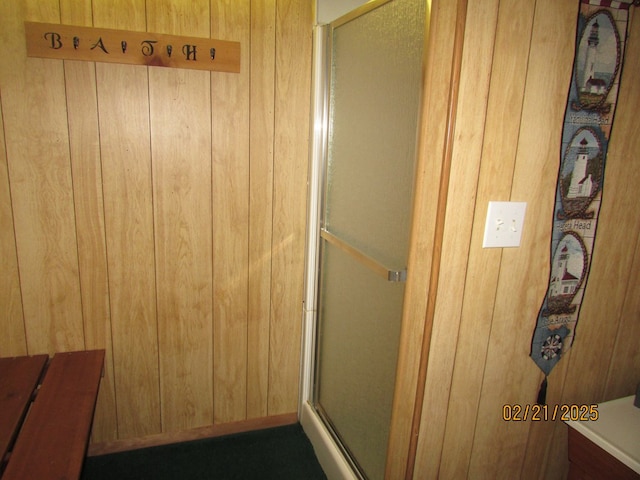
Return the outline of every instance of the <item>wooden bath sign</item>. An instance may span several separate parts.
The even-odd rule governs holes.
[[[169,35],[143,32],[30,22],[25,22],[27,56],[32,57],[155,66],[240,73],[240,42],[235,42],[203,38]]]

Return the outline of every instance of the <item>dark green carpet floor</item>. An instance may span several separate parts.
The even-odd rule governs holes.
[[[321,480],[326,478],[316,458],[312,447],[299,424],[286,426],[253,432],[150,448],[86,458],[81,480],[154,480],[177,479],[181,480],[210,479],[236,479]]]

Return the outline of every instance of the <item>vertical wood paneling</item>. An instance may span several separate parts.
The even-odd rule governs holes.
[[[27,346],[17,254],[17,249],[14,225],[14,218],[6,146],[6,130],[4,119],[3,107],[6,103],[5,97],[14,89],[9,84],[14,77],[2,68],[0,72],[0,126],[0,250],[0,300],[1,304],[0,315],[2,330],[6,333],[0,337],[0,355],[4,356],[23,355],[27,353]],[[3,25],[0,29],[0,40],[5,45],[9,45],[11,36],[16,35],[16,31],[19,27],[16,20],[22,12],[13,2],[2,2],[0,6],[0,21]]]
[[[282,2],[276,15],[276,1],[201,0],[197,4],[166,0],[152,5],[142,0],[22,0],[0,3],[0,38],[8,50],[0,62],[0,261],[2,269],[0,299],[0,355],[105,347],[107,354],[93,430],[94,443],[297,411],[297,404],[304,241],[311,48],[311,4],[304,0]],[[242,42],[241,74],[26,58],[23,25],[24,20],[217,38]],[[278,167],[275,175],[274,156],[277,150]]]
[[[0,337],[0,356],[13,356],[26,354],[27,348],[25,335],[17,257],[11,200],[5,144],[4,127],[1,105],[0,106],[0,253],[0,273],[0,299],[3,333]],[[0,90],[0,104],[2,99],[2,94]]]
[[[624,87],[638,83],[638,29],[636,16],[634,35],[635,43],[631,43],[629,50],[625,55],[628,60],[623,71],[625,75],[612,133],[610,146],[607,157],[601,207],[590,272],[571,358],[570,368],[592,373],[587,378],[569,377],[565,385],[564,396],[565,401],[576,401],[583,398],[585,402],[602,401],[605,394],[605,383],[601,380],[609,375],[617,336],[619,332],[618,319],[622,319],[626,297],[632,303],[627,286],[633,291],[634,281],[638,276],[637,271],[630,268],[633,263],[640,233],[640,222],[630,220],[629,213],[637,209],[637,190],[634,179],[640,178],[640,166],[637,160],[638,144],[637,110],[640,96],[638,90],[630,91]],[[624,324],[630,326],[633,312],[624,312],[632,314],[630,318],[624,318]],[[624,361],[627,368],[633,367],[628,358]],[[640,379],[640,372],[636,372],[636,380]],[[620,287],[611,289],[610,285],[616,285]],[[637,350],[639,342],[635,342]]]
[[[448,322],[434,322],[430,345],[437,345],[438,353],[431,352],[427,374],[423,411],[418,448],[420,454],[419,463],[436,465],[439,461],[444,434],[449,391],[455,355],[462,304],[469,245],[483,138],[482,124],[475,119],[485,117],[486,112],[495,33],[495,28],[484,28],[484,25],[496,25],[498,2],[472,2],[468,3],[467,18],[474,18],[475,22],[468,22],[465,31],[464,42],[474,46],[463,50],[460,76],[461,80],[458,103],[458,116],[455,126],[447,204],[455,204],[457,208],[448,210],[445,220],[440,275],[437,288],[437,298],[448,298],[447,302],[436,302],[434,318],[449,318]],[[431,448],[422,448],[422,443],[430,444]],[[437,472],[430,473],[435,477]]]
[[[567,443],[566,426],[561,421],[555,422],[531,422],[521,470],[524,478],[563,478],[563,473],[567,466]],[[560,404],[565,380],[570,364],[571,352],[569,352],[562,361],[554,369],[554,376],[547,389],[547,404],[552,405]],[[536,396],[537,392],[535,390],[532,396]]]
[[[69,128],[75,207],[82,302],[86,349],[106,349],[105,372],[101,385],[92,432],[94,440],[98,441],[113,438],[118,430],[115,420],[115,399],[111,339],[111,326],[103,198],[101,161],[100,157],[95,74],[95,65],[76,62],[65,62],[65,78],[67,89],[67,102],[69,113]]]
[[[638,162],[633,161],[638,151],[637,125],[632,119],[637,113],[638,98],[637,79],[640,70],[637,58],[640,49],[637,16],[630,26],[635,42],[629,41],[618,106],[607,157],[603,197],[589,278],[577,328],[574,345],[567,360],[567,373],[558,403],[589,404],[633,394],[640,379],[640,356],[636,332],[640,331],[640,321],[637,306],[629,312],[626,307],[638,304],[633,292],[638,290],[637,272],[638,240],[640,226],[637,222],[629,222],[629,213],[637,210],[634,181],[640,174]],[[567,432],[563,424],[555,428],[553,441],[559,448],[549,450],[547,473],[566,465]],[[607,385],[613,382],[617,384],[617,392],[607,392]]]
[[[297,405],[305,212],[311,45],[311,4],[302,0],[282,3],[276,28],[276,2],[203,0],[195,4],[166,0],[152,5],[142,0],[22,0],[0,3],[0,38],[9,51],[0,61],[0,215],[1,282],[0,303],[0,355],[105,347],[108,355],[94,422],[93,441],[101,442],[296,411]],[[25,58],[23,22],[27,20],[216,38],[242,42],[242,73],[232,74],[123,65]],[[274,152],[278,151],[278,174],[274,176]]]
[[[107,241],[110,302],[113,340],[113,351],[119,433],[120,439],[160,432],[160,413],[154,241],[150,146],[148,67],[96,64],[96,69],[102,162],[106,237]],[[145,30],[144,1],[123,2],[94,1],[94,25],[99,27],[138,30]]]
[[[534,402],[541,377],[540,373],[529,357],[531,334],[548,280],[550,226],[554,200],[555,187],[558,167],[561,130],[572,65],[573,53],[571,47],[575,33],[575,19],[578,5],[570,0],[562,2],[539,0],[536,5],[523,110],[513,184],[512,199],[528,201],[527,216],[528,225],[537,225],[530,234],[524,237],[520,249],[503,249],[493,319],[474,440],[474,445],[469,472],[470,476],[482,474],[499,476],[501,472],[520,472],[527,443],[529,422],[505,422],[501,416],[501,405]],[[490,448],[487,442],[490,437],[494,448]],[[563,32],[551,36],[549,32]]]
[[[102,179],[95,68],[95,63],[66,61],[64,65],[65,83],[68,117],[69,138],[75,212],[82,308],[85,333],[85,344],[87,349],[105,349],[104,375],[95,412],[92,436],[94,441],[104,441],[116,437],[115,399],[110,316]],[[74,25],[92,26],[91,1],[81,1],[61,0],[60,5],[62,23]]]
[[[150,7],[143,1],[55,0],[44,2],[2,2],[2,41],[10,50],[0,65],[1,134],[0,181],[5,187],[0,197],[2,287],[0,313],[1,355],[105,347],[107,359],[94,428],[94,442],[132,437],[297,410],[308,136],[312,7],[307,1],[276,2],[204,0],[196,6],[167,1]],[[31,20],[141,31],[145,30],[241,41],[242,73],[229,74],[173,70],[134,66],[25,58],[23,20]]]
[[[268,410],[269,416],[297,410],[300,360],[300,341],[292,341],[301,337],[306,204],[307,192],[306,182],[308,167],[309,112],[311,81],[312,9],[312,2],[301,0],[278,0],[276,14],[275,130],[274,147],[274,210],[273,229],[269,391]]]
[[[634,198],[634,179],[640,178],[638,155],[640,151],[640,124],[637,120],[637,109],[640,104],[640,89],[629,88],[636,83],[640,69],[640,55],[635,53],[640,49],[640,17],[636,10],[629,29],[628,46],[630,53],[626,55],[625,69],[622,73],[622,86],[615,120],[616,124],[612,133],[612,142],[608,157],[607,175],[621,179],[621,184],[614,188],[621,188],[629,197]],[[628,256],[616,260],[620,263],[631,261],[629,270],[630,274],[627,278],[625,296],[608,373],[604,394],[605,399],[619,398],[630,394],[629,384],[640,383],[640,373],[628,365],[640,365],[640,349],[637,342],[640,337],[640,282],[636,281],[636,272],[640,271],[640,235],[636,241],[632,259]],[[627,243],[631,241],[635,224],[629,225],[628,215],[635,207],[626,203],[620,205],[612,198],[611,208],[616,210],[620,209],[625,217],[621,219]],[[615,284],[623,288],[621,279],[616,279]],[[617,232],[617,227],[612,223],[611,228]],[[609,185],[605,194],[609,195]]]
[[[2,69],[1,77],[5,138],[24,312],[28,353],[52,352],[57,350],[80,349],[84,347],[73,203],[64,89],[64,77],[61,63],[35,59],[26,59],[23,20],[59,22],[58,2],[21,2],[9,2],[2,9],[7,53],[3,60],[12,67]]]
[[[149,68],[149,83],[157,289],[162,431],[177,431],[213,423],[212,316],[212,241],[211,188],[211,109],[209,72],[175,69]],[[204,1],[175,5],[166,1],[156,3],[153,9],[148,11],[148,30],[160,33],[209,37],[209,4]]]
[[[489,94],[474,219],[474,225],[483,225],[489,200],[504,200],[510,198],[519,131],[519,122],[505,122],[504,118],[520,118],[522,109],[522,97],[525,86],[529,46],[535,3],[531,2],[524,5],[519,0],[503,1],[499,5]],[[450,401],[447,416],[447,425],[442,452],[440,475],[444,478],[464,478],[467,474],[475,429],[468,427],[474,424],[481,390],[499,272],[501,249],[482,249],[482,228],[474,228],[472,234],[459,336],[450,397],[466,401]]]
[[[560,154],[559,142],[571,72],[573,52],[569,47],[575,39],[575,29],[578,4],[568,1],[557,7],[562,9],[555,20],[535,12],[533,17],[535,33],[532,39],[529,58],[531,76],[525,92],[522,134],[524,147],[518,146],[523,158],[530,158],[533,150],[540,150],[540,139],[558,135],[552,142],[545,140],[544,145],[550,145],[544,156],[551,164],[548,169],[540,166],[541,177],[550,179],[545,187],[537,187],[541,191],[555,191]],[[533,256],[529,261],[534,269],[538,264],[537,273],[547,275],[531,277],[539,300],[532,299],[527,311],[533,325],[544,296],[551,259],[549,249],[551,232],[543,227],[551,229],[554,194],[535,194],[531,203],[533,210],[527,214],[537,226],[531,234],[539,237],[533,241],[533,251],[529,250]],[[543,476],[548,452],[559,447],[551,441],[556,425],[552,422],[531,422],[521,465],[522,474],[527,478],[536,478]],[[520,393],[514,392],[506,402],[534,402],[542,375],[535,367],[525,378],[530,380]],[[547,400],[550,404],[559,403],[569,360],[568,356],[555,368],[547,394]],[[556,59],[554,64],[558,66],[554,76],[555,82],[545,79],[544,67],[548,57],[543,54],[544,48],[557,48],[566,55]],[[529,171],[514,178],[514,193],[519,191],[533,172]],[[548,118],[554,114],[553,120],[547,120],[548,127],[535,121],[536,115],[542,115],[544,110]],[[533,327],[528,331],[524,329],[520,339],[528,348]],[[546,104],[540,104],[539,95],[551,96],[556,108]],[[537,42],[551,36],[548,31],[558,31],[557,38],[545,41],[555,41],[555,45]],[[559,27],[557,23],[562,18],[567,19],[563,27]],[[529,370],[534,362],[529,361],[526,366]],[[553,471],[563,470],[561,463]],[[547,8],[549,4],[542,4],[535,7]],[[519,159],[520,165],[527,165]],[[521,400],[513,400],[517,396]]]
[[[250,0],[235,1],[211,0],[211,36],[215,38],[241,42],[241,72],[237,74],[215,72],[211,74],[212,128],[213,242],[213,268],[214,290],[213,320],[214,324],[214,422],[218,423],[245,419],[247,414],[247,364],[248,288],[249,188],[249,89]]]
[[[503,404],[531,405],[535,400],[542,375],[529,357],[531,334],[548,282],[551,220],[560,154],[561,129],[572,64],[578,2],[541,0],[526,3],[519,0],[499,0],[498,24],[483,22],[487,30],[495,30],[487,115],[473,114],[477,99],[463,94],[473,83],[466,72],[462,77],[458,124],[480,123],[484,135],[474,217],[470,233],[457,224],[454,232],[470,238],[471,247],[467,261],[464,237],[452,250],[464,260],[464,291],[439,296],[428,366],[440,370],[452,354],[455,358],[450,395],[443,404],[432,403],[442,389],[442,382],[427,382],[424,415],[414,478],[565,478],[567,468],[566,427],[562,422],[507,422],[502,419]],[[632,184],[639,173],[632,160],[638,148],[638,128],[631,112],[637,110],[638,83],[633,80],[640,73],[637,25],[632,25],[617,116],[610,144],[602,208],[591,272],[574,346],[549,377],[548,405],[591,403],[631,394],[637,384],[640,361],[636,333],[639,327],[637,281],[639,226],[627,222],[636,210]],[[521,248],[484,252],[480,246],[488,200],[526,201],[528,205]],[[429,430],[438,430],[442,409],[448,411],[442,446]],[[452,310],[463,297],[457,344],[437,331],[455,336],[458,320]],[[451,189],[463,192],[468,179],[456,178],[455,164],[452,168]],[[460,216],[461,195],[451,196],[447,209]],[[464,44],[469,57],[479,46],[476,36],[469,35]],[[467,28],[477,32],[477,15],[471,14],[474,0],[470,0]],[[468,138],[456,136],[456,146],[471,155]],[[446,240],[441,263],[455,269],[457,264],[447,256]],[[454,233],[453,223],[448,223],[445,232]],[[442,448],[442,456],[432,453]],[[446,373],[439,380],[448,382]]]
[[[273,175],[275,44],[275,0],[251,0],[251,82],[250,137],[249,220],[250,224],[249,239],[248,353],[247,370],[247,418],[263,417],[268,414],[269,345],[271,277],[271,257],[273,218]]]
[[[0,2],[0,38],[5,46],[0,66],[0,328],[0,355],[105,347],[108,357],[94,429],[94,440],[135,437],[202,424],[293,412],[297,407],[307,172],[312,1],[206,0],[195,9],[167,0],[159,7],[140,0],[39,0]],[[501,405],[533,403],[541,375],[528,357],[531,332],[546,287],[549,264],[550,221],[559,159],[560,129],[572,59],[577,1],[532,1],[470,1],[441,266],[448,276],[439,282],[424,412],[415,476],[562,478],[566,469],[566,426],[559,422],[503,422]],[[637,14],[630,33],[620,100],[609,151],[602,211],[592,269],[574,347],[550,376],[548,403],[588,403],[630,394],[638,381],[639,284],[634,274],[640,266],[640,227],[630,220],[637,210],[633,180],[637,177],[638,126],[637,121],[640,25]],[[28,59],[23,44],[24,19],[136,30],[153,30],[242,41],[242,71],[239,75]],[[402,337],[420,336],[432,258],[416,258],[433,252],[432,205],[440,173],[436,158],[417,177],[428,190],[418,194],[412,254],[423,268],[412,272],[411,324]],[[487,200],[527,200],[528,208],[522,247],[501,251],[480,251]],[[438,23],[431,26],[438,55],[428,58],[432,92],[450,76],[451,2],[433,1]],[[421,147],[439,153],[445,99],[425,96],[425,131],[437,136]],[[401,366],[412,366],[410,351]]]
[[[607,376],[607,382],[604,394],[605,401],[630,395],[634,391],[629,387],[640,382],[640,374],[637,370],[640,363],[640,351],[637,340],[640,336],[640,292],[640,284],[630,279],[627,285],[624,303],[617,329],[616,339]],[[636,242],[634,255],[630,270],[634,273],[640,271],[640,242]],[[640,146],[637,141],[640,137],[640,132],[636,132],[629,137],[637,140],[633,152],[640,151]],[[633,158],[634,153],[629,153],[626,158]],[[626,179],[633,179],[634,175],[628,175]]]

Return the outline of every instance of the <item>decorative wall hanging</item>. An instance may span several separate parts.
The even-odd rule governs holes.
[[[238,73],[240,69],[240,43],[228,41],[151,33],[43,23],[25,22],[25,30],[28,56],[32,57],[157,66]]]
[[[545,403],[547,378],[552,369],[572,345],[590,267],[603,188],[605,164],[618,93],[631,0],[581,0],[578,18],[573,71],[564,118],[551,243],[551,267],[548,289],[539,312],[532,340],[530,356],[545,375],[537,400],[541,404]]]

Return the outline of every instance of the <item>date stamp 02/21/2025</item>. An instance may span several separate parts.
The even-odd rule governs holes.
[[[527,404],[523,405],[517,404],[504,404],[502,411],[502,419],[505,421],[554,421],[558,419],[562,421],[597,421],[599,417],[598,404],[585,404],[581,405],[575,404],[558,404],[554,405],[538,404]]]

